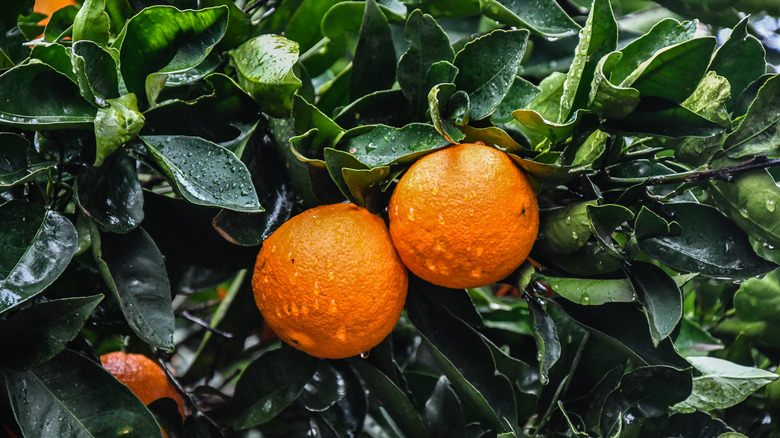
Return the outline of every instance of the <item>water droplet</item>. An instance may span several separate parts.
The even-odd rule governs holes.
[[[438,222],[440,225],[444,225],[445,223],[445,221],[441,214],[439,214],[438,217]]]
[[[319,307],[319,303],[318,299],[315,299],[314,305],[314,309],[317,310],[318,310],[320,306]]]
[[[774,212],[775,210],[775,201],[770,199],[771,200],[767,200],[765,204],[768,211],[770,212]]]
[[[604,260],[599,260],[598,262],[597,260],[596,266],[597,270],[602,271],[605,269],[605,265],[603,261]]]
[[[590,297],[587,293],[583,293],[580,297],[580,304],[585,305],[589,305],[590,303]]]
[[[282,314],[278,306],[275,309],[276,316],[279,318],[282,318]]]
[[[299,316],[299,309],[295,303],[291,303],[291,310],[294,316]]]
[[[336,335],[336,336],[339,340],[343,342],[346,341],[346,325],[341,325],[338,329]]]
[[[571,223],[571,216],[567,216],[565,219],[565,222],[567,225]]]
[[[485,250],[481,247],[477,247],[475,251],[475,255],[478,257],[482,255],[484,251]]]
[[[407,213],[407,217],[410,221],[414,221],[414,208],[410,208],[408,214]]]
[[[365,351],[360,353],[360,358],[362,359],[366,359],[368,358],[370,354],[370,350]]]
[[[578,238],[578,233],[577,235],[576,231],[572,231],[571,234],[571,236],[573,240],[577,240]]]
[[[314,295],[317,296],[319,295],[319,290],[318,281],[315,281],[314,287],[313,290]]]
[[[474,269],[470,272],[470,276],[474,278],[479,278],[481,275],[481,270],[477,268],[478,269]]]
[[[283,307],[283,309],[286,315],[290,315],[291,313],[291,311],[289,303],[285,303]]]
[[[275,253],[277,248],[275,245],[271,247],[271,252],[274,253]]]
[[[432,188],[431,192],[434,196],[435,195],[439,192],[439,188],[438,185],[436,185]]]
[[[309,312],[309,308],[307,305],[303,304],[301,307],[300,311],[304,316],[308,314]]]
[[[428,269],[433,272],[437,272],[437,268],[435,264],[430,260],[425,260],[424,264],[426,267]]]
[[[329,271],[328,274],[328,278],[331,280],[335,279],[334,278],[334,273],[331,271]]]
[[[299,276],[299,272],[295,271],[290,281],[291,283],[291,284],[295,285],[297,282],[297,277]]]
[[[333,313],[337,312],[338,310],[337,304],[336,304],[334,299],[332,299],[328,310]]]

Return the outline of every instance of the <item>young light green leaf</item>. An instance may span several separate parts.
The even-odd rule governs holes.
[[[161,349],[172,351],[174,347],[173,340],[174,320],[170,284],[163,257],[152,238],[140,227],[126,234],[100,233],[93,224],[90,231],[93,256],[106,284],[114,296],[131,328],[144,342]]]
[[[449,142],[455,144],[459,143],[466,135],[448,120],[447,108],[447,104],[455,92],[456,86],[451,83],[441,83],[434,86],[430,91],[428,95],[428,101],[429,111],[434,127],[439,134]]]
[[[595,205],[597,201],[584,201],[550,209],[541,209],[540,214],[540,229],[536,244],[537,248],[548,253],[559,254],[567,254],[575,251],[584,245],[591,235],[591,231],[586,208],[590,205]]]
[[[730,158],[736,159],[752,155],[763,154],[773,158],[780,157],[780,150],[777,146],[780,141],[780,75],[774,75],[760,88],[758,94],[751,104],[744,119],[737,129],[728,135],[724,144],[724,148]]]
[[[580,40],[577,46],[572,63],[567,74],[563,87],[559,112],[555,121],[562,123],[566,122],[574,111],[586,107],[590,90],[590,85],[593,79],[596,66],[600,59],[617,48],[617,26],[610,2],[606,0],[594,0],[593,5],[585,25],[580,32]]]
[[[298,43],[277,35],[261,35],[249,40],[230,52],[231,58],[237,69],[238,81],[242,88],[254,98],[263,112],[275,117],[284,117],[289,115],[293,105],[293,95],[302,85],[302,81],[293,73],[293,68],[298,60],[299,52]]]
[[[231,151],[198,137],[161,135],[140,137],[149,150],[152,157],[183,197],[193,204],[219,207],[236,211],[257,212],[262,210],[248,170],[244,164]]]
[[[730,128],[731,124],[731,120],[726,108],[726,105],[731,97],[731,87],[728,81],[724,77],[717,75],[714,71],[709,71],[704,76],[694,91],[681,105],[697,114],[726,128]]]
[[[9,389],[11,405],[15,414],[20,420],[19,425],[25,436],[115,436],[126,435],[131,432],[136,436],[163,438],[162,430],[151,413],[128,387],[118,381],[97,363],[73,351],[64,351],[60,355],[36,368],[22,372],[10,372],[6,374],[6,384]]]
[[[780,318],[780,270],[777,269],[760,278],[752,278],[741,284],[738,291],[734,296],[734,307],[738,317],[744,321],[774,321]]]
[[[0,319],[0,331],[3,335],[0,346],[6,353],[0,359],[0,367],[6,369],[25,370],[39,366],[64,350],[67,343],[78,335],[87,319],[98,304],[103,298],[102,294],[93,296],[58,299],[37,303],[14,314],[6,319]]]
[[[11,201],[0,206],[0,221],[3,225],[0,229],[0,313],[12,308],[40,293],[53,282],[67,267],[76,251],[78,239],[76,229],[70,221],[59,213],[30,202]]]
[[[578,31],[579,27],[565,12],[558,3],[552,0],[525,2],[518,0],[480,0],[481,11],[486,16],[502,23],[520,28],[528,28],[535,32],[548,37],[563,37],[572,35]]]
[[[95,166],[101,166],[105,159],[112,154],[118,148],[136,137],[144,125],[145,119],[139,110],[136,95],[131,93],[114,99],[108,99],[104,102],[109,106],[103,108],[99,108],[94,123],[96,142],[96,151]]]
[[[464,91],[468,94],[470,102],[470,119],[475,120],[480,120],[491,115],[505,97],[513,83],[521,60],[525,51],[529,32],[525,30],[515,30],[511,31],[497,30],[467,43],[455,56],[454,64],[459,70],[454,82],[458,90]]]
[[[616,302],[637,302],[637,296],[629,279],[597,279],[577,278],[555,277],[542,277],[545,282],[553,289],[555,293],[573,302],[583,305],[589,305],[593,306]]]
[[[72,38],[74,42],[82,40],[87,40],[102,46],[109,42],[110,21],[108,15],[105,11],[106,5],[104,0],[85,0],[75,17],[73,24]]]
[[[767,384],[777,379],[778,375],[758,368],[744,366],[725,360],[712,357],[688,357],[688,361],[702,374],[693,378],[693,389],[691,395],[685,400],[677,404],[672,408],[684,412],[692,412],[700,410],[708,412],[716,409],[724,409],[740,403],[757,390]]]

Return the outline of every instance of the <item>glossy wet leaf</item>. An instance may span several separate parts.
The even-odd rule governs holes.
[[[680,225],[681,234],[674,236],[656,237],[639,240],[640,248],[652,257],[668,266],[683,272],[697,272],[706,276],[720,278],[747,278],[765,273],[773,269],[775,265],[757,256],[750,245],[746,235],[714,208],[699,204],[690,203],[666,204],[674,214],[674,220]]]
[[[35,130],[90,127],[98,109],[81,97],[78,86],[66,76],[59,73],[47,64],[32,63],[15,67],[0,76],[0,123]]]
[[[353,65],[349,88],[349,95],[351,100],[355,100],[360,97],[373,92],[390,88],[395,80],[395,72],[396,60],[390,28],[386,18],[379,8],[375,0],[366,0],[363,18],[353,61]]]
[[[540,88],[518,75],[514,80],[506,95],[491,116],[491,120],[495,123],[505,123],[513,121],[512,113],[518,109],[525,108],[535,98],[541,93]]]
[[[70,54],[72,67],[82,95],[87,100],[103,106],[106,104],[105,99],[119,98],[119,81],[116,60],[117,54],[116,49],[104,48],[89,40],[81,40],[74,43]]]
[[[326,361],[318,361],[317,368],[312,377],[305,385],[299,398],[308,411],[321,412],[331,407],[346,395],[346,382],[339,371],[334,368]]]
[[[610,2],[602,0],[595,0],[584,27],[580,32],[580,39],[575,52],[574,57],[563,85],[559,111],[556,119],[550,119],[560,123],[566,122],[574,111],[586,107],[591,84],[596,66],[600,59],[617,48],[617,26]]]
[[[528,299],[528,305],[530,312],[534,336],[538,350],[537,357],[541,378],[541,383],[547,385],[550,381],[549,376],[549,372],[552,367],[558,360],[562,353],[562,349],[560,341],[554,321],[541,305],[542,304],[534,298]]]
[[[507,94],[514,81],[519,64],[525,52],[528,32],[524,30],[517,30],[511,31],[497,30],[469,42],[455,55],[454,64],[459,70],[454,82],[458,90],[466,91],[470,101],[470,119],[475,120],[480,120],[492,114]]]
[[[237,69],[238,81],[242,88],[254,98],[263,112],[276,117],[283,117],[289,115],[293,105],[293,94],[302,86],[302,82],[293,71],[293,67],[298,60],[299,54],[299,48],[298,43],[277,35],[262,35],[249,40],[230,52],[230,56]]]
[[[373,92],[359,98],[345,107],[334,117],[334,121],[343,127],[349,129],[364,125],[383,124],[398,127],[402,127],[413,120],[409,111],[408,102],[400,89],[387,89]]]
[[[732,93],[732,89],[727,79],[710,71],[705,74],[694,91],[682,104],[682,106],[705,118],[726,128],[731,127],[731,120],[726,108],[726,105],[730,98]]]
[[[138,108],[137,97],[133,94],[128,94],[115,99],[108,99],[104,102],[109,106],[99,108],[94,122],[95,126],[95,135],[97,144],[96,151],[95,166],[100,166],[106,158],[112,154],[119,147],[135,138],[144,126],[145,120]]]
[[[106,0],[85,0],[75,17],[73,24],[73,41],[86,40],[90,40],[101,45],[105,45],[109,40],[110,20],[108,15],[105,11],[106,4]]]
[[[11,201],[0,206],[0,223],[4,224],[0,230],[0,312],[3,312],[37,295],[52,283],[67,267],[76,251],[77,245],[77,236],[76,229],[70,221],[59,213],[31,203],[20,201]]]
[[[780,270],[777,269],[760,278],[752,278],[741,284],[737,292],[734,297],[734,307],[739,318],[745,321],[772,321],[780,318]]]
[[[60,44],[52,44],[50,45],[40,45],[33,47],[30,56],[33,59],[43,62],[75,82],[76,78],[74,73],[66,47]]]
[[[162,255],[151,237],[143,229],[138,228],[126,234],[100,233],[93,227],[91,234],[93,256],[106,284],[118,303],[126,320],[135,333],[145,342],[160,349],[172,351],[174,347],[173,341],[174,319],[170,284]]]
[[[549,0],[526,1],[510,0],[480,0],[480,6],[483,14],[488,17],[507,25],[523,28],[528,28],[547,37],[562,37],[572,35],[578,31],[579,27],[564,11],[555,1]]]
[[[12,395],[10,401],[15,413],[21,420],[19,424],[25,436],[115,436],[119,435],[162,438],[162,432],[154,417],[128,387],[118,381],[97,363],[73,351],[65,351],[53,359],[35,368],[22,372],[10,372],[6,374],[6,383]]]
[[[681,291],[673,279],[661,268],[652,264],[633,261],[626,269],[628,276],[647,317],[650,328],[650,332],[655,345],[669,336],[676,327],[682,317],[683,309],[683,299]]]
[[[340,1],[331,7],[324,16],[321,21],[320,26],[323,33],[326,37],[333,38],[349,33],[357,34],[360,30],[364,18],[365,6],[362,2],[348,2]],[[406,19],[405,15],[388,7],[391,2],[380,0],[377,3],[381,12],[384,14],[387,21],[402,21]]]
[[[165,82],[165,74],[183,72],[201,63],[224,35],[227,25],[228,11],[227,7],[220,7],[183,11],[167,5],[159,5],[144,9],[127,22],[124,37],[119,43],[120,57],[119,61],[121,74],[125,82],[128,92],[136,94],[142,102],[147,102],[153,106]]]
[[[155,161],[183,197],[193,204],[220,207],[237,211],[252,212],[263,211],[261,207],[247,168],[232,152],[200,137],[180,136],[141,136]]]
[[[606,303],[619,302],[633,302],[637,301],[637,296],[629,279],[597,279],[554,277],[543,277],[544,281],[549,285],[556,294],[573,302],[583,305],[601,305]]]
[[[422,414],[422,418],[429,436],[464,436],[466,432],[466,421],[460,401],[445,376],[440,376],[430,397],[425,403]]]
[[[602,118],[609,119],[619,119],[623,118],[632,112],[640,103],[640,94],[637,89],[630,87],[622,87],[614,84],[610,79],[611,73],[624,55],[620,52],[613,52],[602,57],[595,68],[591,91],[590,90],[587,108]]]
[[[780,224],[777,220],[776,209],[780,204],[780,188],[767,170],[757,170],[738,175],[733,181],[729,183],[718,181],[711,182],[711,192],[714,200],[719,209],[735,222],[740,228],[754,238],[767,245],[780,247]]]
[[[624,223],[630,221],[634,218],[634,214],[627,208],[617,204],[606,204],[601,206],[593,205],[586,206],[587,212],[590,219],[590,224],[594,235],[601,246],[609,253],[613,256],[619,259],[623,257],[623,252],[618,243],[612,236],[616,229]]]
[[[436,132],[430,124],[412,123],[400,128],[378,125],[366,132],[366,129],[360,129],[360,135],[355,135],[347,132],[338,145],[339,149],[346,151],[355,156],[357,160],[369,167],[378,167],[399,164],[411,163],[426,153],[448,146],[450,142]]]
[[[692,412],[697,409],[707,412],[717,409],[722,409],[730,407],[742,401],[757,390],[778,378],[777,374],[771,373],[758,368],[744,366],[725,360],[712,357],[689,357],[688,359],[691,363],[701,374],[693,377],[693,390],[689,397],[674,407],[683,412]]]
[[[283,346],[282,348],[265,352],[248,366],[244,371],[236,386],[235,401],[237,417],[233,426],[240,430],[256,426],[271,420],[298,397],[317,369],[317,359],[305,354],[290,347]]]
[[[0,331],[3,335],[0,346],[6,353],[0,359],[0,367],[5,369],[24,370],[35,367],[51,359],[65,349],[66,344],[78,335],[82,327],[99,302],[104,298],[101,294],[95,296],[66,298],[37,303],[14,314],[10,317],[0,321]]]
[[[11,187],[33,179],[46,172],[54,166],[57,162],[45,160],[37,154],[29,141],[20,135],[8,132],[0,133],[0,143],[3,149],[3,154],[0,158],[0,188]]]
[[[730,158],[736,159],[757,154],[762,154],[772,157],[780,156],[777,146],[780,135],[780,96],[780,76],[776,75],[765,82],[763,86],[759,89],[758,94],[751,104],[744,119],[737,129],[727,136],[724,147]]]
[[[707,331],[696,323],[684,317],[681,321],[680,330],[674,342],[675,349],[682,355],[686,357],[699,356],[708,356],[710,352],[724,349],[724,343],[712,335]]]
[[[323,37],[320,26],[324,16],[334,5],[340,3],[336,0],[304,0],[292,16],[287,24],[284,35],[288,38],[299,43],[300,47],[302,53],[307,51],[318,43]]]
[[[433,124],[437,132],[449,142],[456,144],[463,140],[465,135],[459,128],[449,121],[448,116],[447,105],[456,90],[455,84],[451,83],[442,83],[434,86],[428,94],[428,105]]]
[[[749,18],[745,17],[733,29],[727,40],[717,50],[710,65],[710,70],[714,71],[719,75],[726,78],[734,91],[727,105],[728,109],[734,109],[741,90],[745,90],[751,83],[766,72],[766,64],[765,60],[766,52],[760,41],[748,32],[748,24]]]

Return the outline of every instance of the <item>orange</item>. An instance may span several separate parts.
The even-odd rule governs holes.
[[[483,286],[502,280],[522,264],[529,254],[537,236],[539,221],[537,200],[530,180],[505,153],[480,143],[457,145],[429,154],[414,163],[400,179],[391,197],[388,209],[390,234],[403,263],[415,274],[430,283],[451,288],[467,288]]]
[[[51,15],[56,11],[70,5],[77,6],[77,3],[73,0],[35,0],[34,11],[48,16],[38,23],[43,26],[47,24],[49,20]]]
[[[103,367],[124,384],[146,405],[158,399],[165,397],[172,398],[177,404],[180,412],[184,417],[184,404],[181,396],[167,378],[164,372],[156,362],[141,354],[130,354],[118,351],[105,354],[100,357]]]
[[[288,220],[265,240],[256,261],[252,283],[256,303],[268,326],[286,343],[313,356],[323,358],[345,358],[363,353],[380,343],[392,330],[399,318],[405,302],[408,283],[408,275],[392,244],[385,222],[365,209],[352,204],[333,204],[310,209]]]

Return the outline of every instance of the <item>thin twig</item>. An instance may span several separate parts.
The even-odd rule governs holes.
[[[214,327],[210,326],[208,322],[198,317],[191,314],[188,310],[184,309],[181,313],[184,318],[204,328],[209,331],[229,339],[233,338],[232,334],[221,330]]]

